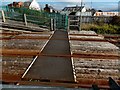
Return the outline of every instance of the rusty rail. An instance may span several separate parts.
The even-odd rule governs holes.
[[[2,35],[19,35],[21,33],[0,33]]]
[[[7,40],[20,39],[27,39],[40,40],[48,40],[50,36],[46,37],[48,36],[44,37],[46,36],[33,36],[35,37],[29,36],[17,36],[19,37],[9,38],[0,38],[0,40]]]
[[[74,87],[79,87],[90,88],[91,86],[91,84],[87,85],[89,84],[82,84],[74,82],[58,82],[49,80],[45,80],[33,81],[29,81],[23,80],[21,79],[21,75],[14,75],[6,73],[5,73],[1,76],[4,77],[0,80],[4,83],[6,83],[10,84],[11,83],[17,85],[15,84],[24,85],[33,85],[37,86],[41,85],[52,86],[58,86],[71,87],[71,88]],[[107,86],[100,86],[105,88],[107,88],[105,87]],[[108,88],[108,85],[107,87]]]
[[[5,31],[7,32],[4,31],[1,33],[0,34],[7,34],[14,35],[18,34],[16,35],[23,34],[53,34],[50,32],[44,32],[46,31],[42,32],[20,32],[12,31],[10,32],[8,31],[9,32]]]
[[[41,85],[52,86],[60,86],[64,87],[62,86],[69,88],[80,88],[78,87],[85,88],[91,88],[92,87],[91,83],[90,85],[86,84],[76,83],[66,83],[52,82],[27,82],[23,81],[25,82],[19,82],[20,85],[39,85],[37,86]],[[105,86],[99,85],[99,88],[104,89],[109,89],[109,86]]]
[[[15,39],[48,39],[48,37],[38,36],[40,37],[34,36],[19,36],[9,39],[8,40]],[[104,42],[109,42],[107,40],[99,39],[88,39],[82,38],[84,39],[80,38],[70,38],[70,40],[83,41],[91,41]],[[67,39],[55,38],[57,39],[52,39],[55,40],[67,40]],[[8,39],[6,38],[0,38],[0,39],[5,40],[6,40]]]
[[[16,36],[15,39],[49,39],[50,36]],[[14,39],[14,38],[13,37],[13,39]]]
[[[2,82],[11,83],[21,81],[21,77],[23,76],[19,75],[15,75],[6,73],[2,73],[2,77],[1,80]]]
[[[92,84],[97,84],[100,89],[110,89],[108,80],[98,79],[95,80],[91,79],[80,79],[79,82],[71,82],[61,81],[63,82],[49,80],[45,80],[31,81],[22,80],[21,77],[21,75],[14,75],[6,73],[5,73],[1,76],[4,77],[0,80],[4,83],[12,84],[10,83],[17,85],[15,84],[20,85],[30,85],[34,86],[32,85],[38,86],[42,85],[49,86],[62,86],[72,88],[80,88],[78,87],[85,88],[91,88],[92,86]],[[119,83],[117,84],[120,84],[120,80],[119,80],[115,82]]]
[[[120,35],[118,36],[106,35],[104,35],[105,38],[109,38],[118,39],[120,38]]]
[[[2,50],[2,55],[5,56],[9,55],[8,56],[10,55],[11,57],[12,55],[15,56],[35,56],[39,54],[39,50],[30,50],[16,49],[4,49],[0,50],[1,52]]]
[[[70,34],[68,35],[79,36],[99,36],[96,34]]]
[[[104,59],[116,59],[120,58],[120,56],[115,54],[116,55],[110,54],[106,54],[92,53],[74,53],[71,55],[57,54],[42,54],[37,50],[24,50],[10,49],[3,49],[2,51],[2,55],[5,56],[27,56],[25,57],[34,56],[43,56],[50,57],[48,56],[55,57],[63,57],[70,58],[68,57],[81,58],[89,58]]]
[[[16,36],[13,38],[3,38],[5,37],[1,38],[0,39],[1,40],[5,40],[18,39],[31,39],[44,40],[48,40],[50,36]],[[98,42],[105,42],[116,43],[120,42],[120,40],[115,41],[109,40],[100,39],[96,39],[92,38],[94,39],[84,38],[70,38],[70,40],[75,41],[85,41]],[[65,40],[67,39],[55,38],[57,39],[52,39],[55,40]]]
[[[104,35],[92,34],[70,34],[68,35],[77,36],[104,36],[106,38],[112,38],[116,39],[120,38],[120,35],[113,35],[115,36],[111,35]]]
[[[103,59],[116,59],[120,58],[120,56],[119,55],[107,54],[108,55],[104,54],[97,54],[93,53],[89,54],[88,53],[84,54],[86,53],[82,54],[78,53],[73,53],[73,57],[86,58],[90,58]]]

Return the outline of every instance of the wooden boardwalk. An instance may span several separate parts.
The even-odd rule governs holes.
[[[29,70],[27,70],[23,76],[23,79],[32,80],[44,80],[61,81],[75,82],[74,81],[72,66],[71,57],[58,57],[54,56],[55,55],[68,55],[72,54],[70,52],[70,47],[69,43],[68,34],[66,31],[62,31],[58,30],[60,31],[55,31],[55,32],[45,47],[41,53],[42,54],[46,54],[45,56],[41,56],[37,57],[35,61],[32,66],[31,66]],[[48,55],[54,55],[53,56],[50,56]]]

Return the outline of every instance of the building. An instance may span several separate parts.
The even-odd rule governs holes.
[[[77,5],[73,7],[66,7],[61,11],[65,11],[66,13],[66,11],[71,12],[78,12],[78,11],[82,12],[86,12],[86,10],[85,6],[81,6],[83,7]]]
[[[66,14],[67,15],[72,14],[77,12],[86,12],[86,10],[85,6],[81,6],[83,7],[77,5],[76,6],[70,7],[64,7],[66,8],[62,9],[61,14]],[[82,10],[83,11],[81,11],[81,10]]]
[[[24,7],[35,10],[41,10],[41,9],[38,2],[35,0],[32,0],[24,2]]]
[[[80,13],[82,16],[93,16],[93,11],[89,9],[86,9],[86,7],[84,6],[81,7],[76,5],[75,7],[66,7],[61,11],[61,14],[66,14],[66,15],[75,15],[75,16],[80,16]],[[82,11],[81,11],[82,10]],[[82,13],[82,14],[81,13]]]
[[[37,0],[28,0],[30,1],[20,2],[14,2],[10,4],[7,5],[10,7],[17,7],[18,8],[23,7],[36,10],[41,10],[38,2],[35,1]]]
[[[83,13],[79,12],[75,12],[77,13],[74,15],[78,16],[82,15],[83,16],[92,16],[92,12],[81,12]]]
[[[7,5],[10,7],[17,7],[18,8],[23,7],[23,2],[14,2],[12,3]]]
[[[51,13],[57,13],[58,11],[51,6],[50,6],[47,4],[46,3],[44,10],[45,11]]]
[[[118,12],[97,12],[93,15],[96,16],[118,16]]]

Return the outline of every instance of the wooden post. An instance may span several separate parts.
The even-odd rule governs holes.
[[[27,26],[27,21],[26,14],[23,15],[24,18],[23,19],[26,26]]]
[[[2,15],[2,21],[5,22],[6,22],[4,11],[3,10],[1,11]]]

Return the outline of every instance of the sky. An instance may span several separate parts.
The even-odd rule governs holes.
[[[42,2],[80,2],[81,0],[37,0],[35,1]],[[92,2],[90,1],[95,2],[116,2],[120,1],[120,0],[83,0],[85,2]],[[29,1],[27,0],[0,0],[3,2],[7,2],[20,1]]]
[[[83,0],[83,4],[86,6],[84,7],[91,8],[91,7],[96,9],[98,10],[109,11],[117,11],[118,9],[118,3],[120,0],[89,0]],[[43,9],[46,3],[50,5],[59,10],[60,10],[67,6],[78,5],[80,5],[80,1],[82,0],[35,0],[40,3],[40,4]],[[24,2],[25,1],[29,1],[27,0],[2,0],[2,2],[9,2],[18,1],[16,2],[20,1]],[[92,5],[91,2],[91,1],[92,1]]]

